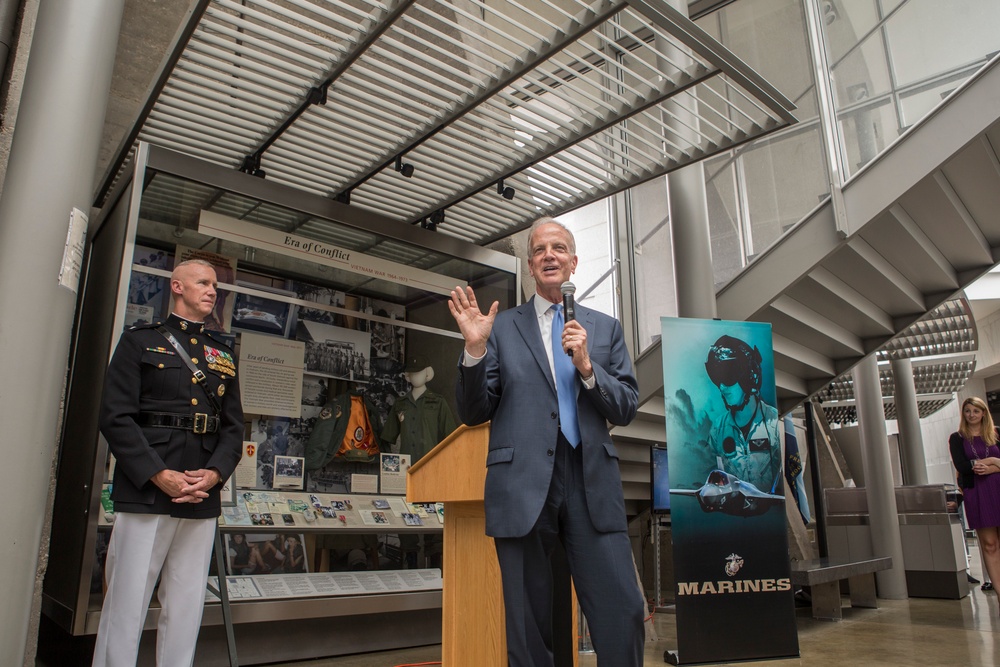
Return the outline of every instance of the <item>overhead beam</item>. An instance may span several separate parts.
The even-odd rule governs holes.
[[[910,216],[898,202],[890,207],[889,214],[918,245],[929,261],[931,265],[944,275],[951,285],[957,290],[960,285],[956,272],[951,263]],[[942,172],[936,171],[935,177],[940,174],[944,178]]]
[[[897,331],[893,326],[892,320],[887,313],[862,294],[824,267],[819,266],[807,275],[806,279],[812,281],[820,287],[858,312],[867,319],[888,334],[893,334]]]
[[[855,237],[847,245],[856,255],[889,280],[899,293],[912,303],[914,312],[926,313],[927,309],[924,296],[921,291],[885,258],[863,239]]]
[[[782,295],[772,302],[771,307],[775,310],[816,332],[816,334],[859,354],[863,354],[865,350],[862,339],[854,333],[792,298]]]

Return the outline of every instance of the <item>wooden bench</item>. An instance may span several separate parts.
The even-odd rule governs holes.
[[[792,561],[791,566],[791,581],[794,586],[811,586],[812,614],[814,618],[828,620],[842,620],[840,581],[848,580],[851,605],[855,607],[878,608],[875,581],[875,572],[892,568],[892,560],[889,556],[869,559],[849,562],[837,562],[826,558],[802,561]]]

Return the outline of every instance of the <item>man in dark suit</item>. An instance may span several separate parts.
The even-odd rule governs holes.
[[[484,315],[471,287],[453,289],[448,306],[465,339],[465,350],[459,366],[457,405],[461,420],[470,426],[492,420],[485,491],[486,531],[494,537],[503,584],[509,667],[546,667],[552,665],[552,575],[548,559],[559,540],[564,545],[576,589],[601,666],[629,667],[642,665],[644,601],[636,579],[628,534],[617,454],[607,424],[624,425],[633,420],[637,407],[637,385],[618,320],[577,305],[575,319],[564,323],[560,287],[576,269],[575,240],[567,228],[549,217],[534,224],[529,237],[529,270],[536,283],[536,294],[527,303],[499,314],[496,301]]]
[[[158,596],[161,607],[157,632],[156,662],[159,667],[192,665],[205,595],[205,585],[218,516],[221,512],[220,489],[241,458],[244,423],[233,351],[204,328],[204,320],[212,313],[216,299],[216,275],[211,263],[191,259],[176,266],[169,281],[175,304],[168,320],[133,327],[122,335],[107,371],[99,425],[117,461],[111,495],[115,505],[115,523],[108,552],[106,570],[107,590],[101,615],[93,663],[95,667],[135,666],[139,642],[149,601],[158,576],[162,575]]]

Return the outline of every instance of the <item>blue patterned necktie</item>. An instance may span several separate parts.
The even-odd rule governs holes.
[[[561,304],[553,305],[554,314],[552,325],[551,343],[556,380],[560,420],[560,428],[564,436],[573,447],[577,446],[581,440],[578,420],[576,396],[576,378],[577,372],[570,357],[563,349],[561,342],[564,325],[563,313]]]

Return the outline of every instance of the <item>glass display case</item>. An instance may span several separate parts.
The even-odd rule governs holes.
[[[517,304],[519,260],[415,225],[406,225],[327,198],[142,143],[92,229],[75,328],[43,611],[73,635],[96,633],[102,598],[103,554],[115,515],[107,493],[115,465],[96,423],[105,368],[121,333],[128,327],[166,318],[170,311],[169,273],[176,261],[197,257],[214,264],[219,283],[217,304],[206,326],[233,348],[240,363],[240,384],[245,414],[244,461],[227,486],[228,505],[220,522],[232,573],[241,591],[232,602],[238,642],[263,641],[269,649],[255,652],[256,660],[308,655],[295,637],[327,628],[312,648],[325,654],[439,642],[440,604],[439,517],[435,508],[404,506],[405,468],[443,439],[454,426],[454,387],[462,340],[445,303],[453,286],[473,285],[481,302],[499,301],[501,309]],[[361,397],[372,432],[371,447],[348,455],[316,428],[348,396]],[[435,397],[434,415],[449,417],[418,433],[399,428],[403,419],[398,403],[411,397],[410,372],[427,369],[418,393]],[[354,638],[345,627],[331,632],[327,618],[378,614],[381,631]],[[290,552],[252,565],[232,562],[251,547]],[[218,626],[222,617],[211,594],[202,625]],[[240,634],[239,625],[263,622],[267,631]],[[257,362],[282,356],[281,369]],[[155,595],[146,628],[155,627]],[[375,573],[358,584],[357,572]]]

